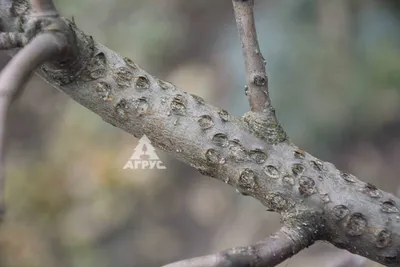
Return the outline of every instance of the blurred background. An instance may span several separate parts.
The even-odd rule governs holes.
[[[7,138],[7,220],[0,234],[2,251],[0,267],[153,267],[181,259],[216,252],[230,247],[254,243],[279,229],[279,215],[267,211],[254,199],[237,194],[234,189],[216,180],[202,176],[198,172],[157,150],[167,170],[122,170],[138,143],[137,139],[110,125],[34,76],[20,100],[13,108]],[[399,195],[400,149],[400,5],[398,0],[256,0],[256,17],[261,49],[267,61],[271,95],[278,117],[292,140],[310,153],[387,191]],[[57,7],[64,16],[75,19],[78,26],[97,40],[117,52],[132,59],[152,74],[176,84],[180,89],[199,95],[211,103],[240,116],[249,109],[244,92],[245,79],[244,66],[230,1],[198,0],[56,0]],[[379,265],[335,248],[328,244],[317,244],[284,262],[279,266],[374,267]],[[3,67],[9,59],[3,54],[0,59]]]

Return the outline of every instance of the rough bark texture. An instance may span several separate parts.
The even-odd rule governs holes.
[[[200,97],[188,94],[172,85],[149,74],[129,59],[123,57],[98,43],[82,32],[71,22],[67,22],[75,34],[78,46],[79,60],[63,66],[45,65],[37,73],[47,81],[82,105],[102,117],[105,121],[130,133],[136,137],[146,134],[155,146],[168,152],[175,157],[197,169],[203,174],[213,177],[231,185],[244,194],[256,198],[270,210],[278,212],[282,215],[282,222],[287,228],[298,229],[304,234],[303,243],[307,246],[318,240],[325,240],[339,247],[389,266],[400,266],[400,200],[392,195],[378,189],[373,185],[362,182],[352,175],[340,171],[331,163],[323,162],[298,148],[290,141],[280,125],[250,111],[242,117],[233,117],[227,112],[204,102]],[[3,31],[15,32],[24,26],[24,18],[27,8],[25,1],[2,0],[0,4],[1,27]]]
[[[244,58],[248,84],[246,93],[249,97],[250,106],[252,111],[260,113],[264,112],[268,115],[271,105],[268,93],[268,79],[265,66],[266,62],[262,55],[259,47],[253,9],[254,5],[254,0],[245,1],[237,0],[233,0],[232,2],[234,9],[235,16]]]

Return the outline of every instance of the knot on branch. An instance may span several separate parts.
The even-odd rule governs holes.
[[[277,144],[285,141],[289,138],[286,133],[275,117],[275,113],[274,109],[270,106],[268,113],[248,112],[243,116],[243,119],[249,127],[252,133],[256,135],[257,137],[267,141],[270,144]]]
[[[94,43],[92,38],[87,36],[78,30],[74,22],[61,17],[48,16],[32,18],[34,20],[27,25],[27,31],[31,39],[40,34],[49,33],[59,36],[60,42],[63,42],[62,49],[56,58],[50,61],[40,67],[41,71],[48,77],[57,81],[58,85],[65,85],[74,81],[85,70],[87,65],[89,64],[94,52]]]
[[[48,13],[39,14],[35,13],[30,13],[27,17],[25,25],[23,25],[23,29],[25,36],[29,42],[33,39],[40,34],[49,33],[57,35],[60,40],[60,52],[58,53],[58,57],[54,58],[54,61],[65,61],[70,55],[70,41],[75,40],[74,35],[66,21],[56,14],[52,13],[48,14]]]
[[[301,210],[296,213],[282,213],[282,219],[286,234],[292,238],[296,243],[300,243],[304,247],[308,247],[316,241],[324,238],[322,238],[326,232],[325,222],[323,217],[320,213],[313,211]]]
[[[43,1],[35,0],[30,2],[23,0],[14,1],[9,10],[11,16],[15,18],[18,25],[17,29],[13,28],[11,32],[7,32],[7,28],[0,35],[0,43],[1,49],[23,48],[40,35],[50,34],[54,37],[52,47],[57,50],[50,59],[40,66],[41,71],[43,72],[45,77],[57,81],[58,85],[65,85],[71,83],[80,75],[92,58],[94,47],[92,38],[85,35],[77,29],[75,23],[68,20],[60,16],[52,1]]]
[[[280,212],[284,212],[288,211],[294,207],[295,207],[295,202],[292,200],[287,198],[282,194],[278,192],[273,192],[266,194],[265,199],[263,204],[268,207],[268,211]]]

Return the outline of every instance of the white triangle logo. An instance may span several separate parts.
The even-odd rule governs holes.
[[[162,169],[166,169],[166,167],[162,165],[162,163],[159,158],[155,152],[155,148],[151,144],[151,142],[146,135],[143,135],[139,141],[138,145],[135,147],[133,152],[129,160],[125,165],[123,169],[155,169],[153,168]]]

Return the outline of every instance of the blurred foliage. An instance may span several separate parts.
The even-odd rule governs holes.
[[[133,137],[113,127],[66,97],[34,79],[14,112],[8,157],[7,184],[7,221],[0,231],[0,267],[95,266],[157,266],[176,260],[213,252],[230,247],[252,243],[275,231],[279,224],[278,215],[267,213],[258,201],[238,195],[228,185],[203,177],[192,169],[157,151],[167,170],[145,170],[127,171],[122,169],[137,143]],[[360,0],[270,0],[257,2],[256,17],[262,53],[267,60],[271,95],[278,116],[291,138],[306,150],[394,193],[399,186],[397,179],[399,154],[400,115],[400,56],[399,9],[396,1]],[[151,73],[177,84],[182,89],[201,96],[239,116],[249,109],[244,93],[245,73],[230,1],[192,0],[107,1],[103,0],[57,0],[57,5],[64,16],[74,19],[80,28],[100,42],[123,55],[133,59]],[[281,266],[323,266],[344,254],[326,245],[319,245],[302,252]],[[377,266],[370,262],[364,266]]]

